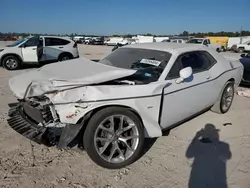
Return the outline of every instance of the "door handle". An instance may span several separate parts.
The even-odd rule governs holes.
[[[206,78],[207,80],[211,78],[211,76],[207,76]]]
[[[32,50],[36,50],[36,48],[32,48]]]
[[[64,47],[60,47],[58,48],[62,48]]]

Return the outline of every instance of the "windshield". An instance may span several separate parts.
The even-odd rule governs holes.
[[[203,40],[204,39],[192,39],[186,42],[188,43],[201,44],[202,44]]]
[[[99,61],[99,63],[120,68],[129,69],[135,69],[137,70],[136,74],[145,78],[145,77],[150,78],[148,79],[154,78],[154,80],[158,80],[158,79],[162,73],[171,57],[171,53],[163,51],[152,50],[148,49],[131,48],[127,48],[123,47],[118,49],[103,59]]]
[[[22,43],[27,40],[27,38],[24,38],[20,39],[9,45],[7,46],[9,47],[13,47],[18,45]]]

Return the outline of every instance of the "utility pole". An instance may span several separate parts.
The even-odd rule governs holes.
[[[240,44],[242,44],[242,31],[243,27],[241,25],[240,30]]]

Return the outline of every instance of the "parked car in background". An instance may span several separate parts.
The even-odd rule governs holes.
[[[84,37],[82,36],[74,36],[73,39],[75,42],[82,43],[84,41]]]
[[[122,45],[123,47],[123,45],[134,44],[136,43],[136,40],[134,39],[128,38],[124,38],[123,40],[117,43],[118,44]]]
[[[71,59],[78,58],[79,56],[77,45],[77,43],[72,40],[68,38],[52,36],[36,36],[32,37],[29,37],[18,40],[11,44],[6,46],[0,53],[0,65],[9,70],[16,70],[22,67],[22,65],[26,63],[33,64],[37,64],[49,62],[63,61]]]
[[[142,35],[138,35],[135,37],[134,38],[136,41],[136,43],[147,43],[156,42],[156,39],[155,41],[154,36],[146,36]]]
[[[240,62],[242,63],[244,67],[244,71],[242,80],[242,84],[249,85],[250,85],[250,53],[246,54],[241,54],[241,57]]]
[[[246,42],[250,41],[250,36],[243,36],[241,37],[229,37],[228,44],[228,50],[233,50],[234,52],[235,48],[235,46],[237,50],[237,44],[244,44]]]
[[[93,40],[93,38],[89,37],[87,38],[85,38],[84,41],[85,44],[91,44]]]
[[[171,42],[170,39],[165,39],[160,42]]]
[[[119,48],[120,47],[130,44],[135,44],[139,41],[136,41],[136,39],[126,38],[128,39],[123,39],[122,41],[117,43],[117,45],[116,45],[112,48],[112,52],[113,51]]]
[[[211,39],[203,38],[193,38],[189,40],[185,43],[195,44],[202,45],[204,45],[210,48],[214,49],[218,52],[222,52],[221,51],[222,48],[220,44],[212,44],[210,40]]]
[[[177,43],[186,43],[186,41],[182,39],[175,39],[170,42]]]
[[[230,109],[234,96],[234,92],[241,80],[243,72],[243,65],[238,61],[228,61],[215,51],[207,47],[187,44],[167,43],[143,43],[123,46],[99,61],[98,63],[83,58],[44,66],[38,70],[34,70],[15,76],[9,80],[10,89],[19,100],[14,104],[10,104],[8,124],[16,131],[30,139],[40,143],[61,148],[70,146],[72,142],[82,144],[90,158],[99,165],[106,168],[115,169],[124,167],[134,162],[140,157],[143,150],[145,137],[161,137],[164,130],[169,130],[173,127],[198,114],[210,109],[214,112],[224,114]]]
[[[123,41],[124,38],[120,37],[112,37],[108,39],[105,44],[109,46],[115,46],[119,43]]]
[[[248,52],[250,52],[250,41],[248,41],[242,44],[233,45],[232,48],[233,51],[241,53]]]
[[[188,41],[189,39],[189,37],[183,36],[172,36],[170,37],[169,38],[170,42],[173,42],[174,40],[174,43],[184,43]]]
[[[104,45],[104,37],[96,37],[92,39],[89,43],[89,44],[96,45]]]
[[[156,43],[157,42],[162,42],[164,40],[168,40],[170,38],[168,37],[154,37]]]
[[[79,39],[75,41],[77,44],[84,44],[84,39]]]

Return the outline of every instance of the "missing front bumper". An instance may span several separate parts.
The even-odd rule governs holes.
[[[40,144],[42,143],[42,137],[45,132],[46,132],[46,128],[41,126],[39,126],[34,123],[30,120],[28,118],[24,113],[23,110],[23,105],[22,105],[19,103],[12,103],[14,104],[9,104],[10,109],[8,115],[9,115],[9,119],[7,121],[11,128],[14,129],[14,130],[27,138]]]
[[[25,137],[39,144],[43,144],[47,146],[57,146],[61,148],[67,147],[77,136],[81,129],[84,124],[67,124],[64,128],[58,127],[44,127],[38,123],[43,121],[40,111],[30,106],[25,103],[21,102],[22,103],[15,103],[9,104],[10,109],[8,114],[9,118],[7,121],[11,128]]]

